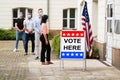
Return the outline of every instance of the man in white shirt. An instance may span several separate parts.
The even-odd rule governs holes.
[[[25,34],[25,55],[29,54],[28,53],[28,44],[29,38],[31,40],[32,44],[32,51],[31,51],[33,55],[34,53],[34,49],[35,47],[34,38],[35,40],[34,35],[34,22],[33,22],[31,13],[28,13],[27,18],[28,19],[24,20]]]

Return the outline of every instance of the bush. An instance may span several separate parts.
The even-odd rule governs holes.
[[[99,54],[99,50],[93,45],[92,46],[92,56],[89,56],[89,52],[86,51],[86,58],[93,59],[99,59],[100,58]]]
[[[55,36],[54,37],[52,40],[52,48],[55,53],[57,57],[59,57],[60,49],[60,34],[59,34]]]
[[[15,31],[11,29],[7,30],[3,29],[0,29],[0,40],[15,40],[16,38]]]

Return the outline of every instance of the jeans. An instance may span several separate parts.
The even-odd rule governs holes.
[[[25,40],[25,53],[28,53],[28,44],[29,38],[31,40],[32,44],[32,51],[30,52],[34,52],[35,46],[35,41],[34,43],[35,38],[34,33],[31,34],[25,33],[25,37],[26,35]]]
[[[20,31],[16,30],[16,41],[15,48],[18,49],[19,38],[20,39],[22,37],[24,49],[25,49],[25,32],[24,31],[22,32],[18,32]]]

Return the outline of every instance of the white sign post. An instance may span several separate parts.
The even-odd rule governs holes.
[[[60,59],[61,57],[60,67],[64,67],[64,63],[63,60],[68,59],[77,59],[82,60],[84,61],[83,65],[85,70],[86,68],[86,62],[85,58],[86,60],[85,49],[85,38],[84,31],[80,31],[68,30],[70,31],[66,30],[63,30],[61,33],[61,38],[60,53]]]

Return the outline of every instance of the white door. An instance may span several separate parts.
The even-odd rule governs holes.
[[[107,37],[106,50],[106,62],[111,65],[112,63],[112,33],[108,32],[107,33]]]
[[[112,38],[113,36],[112,33],[114,24],[113,26],[114,22],[113,13],[113,4],[112,3],[108,3],[107,6],[107,27],[106,25],[107,29],[106,42],[106,61],[110,66],[112,63],[112,40],[113,42]]]

